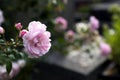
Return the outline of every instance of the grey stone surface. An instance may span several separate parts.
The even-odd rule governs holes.
[[[47,57],[45,61],[51,63],[49,64],[53,64],[67,69],[74,71],[78,73],[80,73],[84,75],[87,75],[99,66],[106,61],[107,57],[100,56],[94,61],[87,66],[83,66],[78,62],[80,61],[75,61],[77,62],[73,61],[76,59],[70,58],[69,58],[58,53],[56,53],[49,55],[48,58]]]

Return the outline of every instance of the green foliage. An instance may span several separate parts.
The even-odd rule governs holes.
[[[17,21],[21,20],[21,21],[25,18],[27,18],[29,21],[34,19],[34,18],[38,20],[48,19],[49,17],[49,19],[56,15],[55,12],[58,12],[57,8],[59,7],[59,8],[63,9],[63,2],[60,0],[11,0],[13,1],[7,0],[3,0],[1,6],[3,7],[1,7],[4,12],[5,17],[7,21],[6,24],[11,24],[11,25],[15,23]],[[18,17],[20,13],[22,13],[24,14],[19,16],[22,17],[23,18],[18,19],[20,18],[15,18]],[[24,22],[21,23],[25,23],[27,24],[25,20]],[[55,3],[52,1],[56,1],[56,3]]]
[[[13,39],[12,39],[9,41],[6,40],[3,35],[5,34],[0,34],[1,38],[0,36],[0,64],[2,65],[6,65],[6,69],[9,75],[10,71],[11,73],[12,66],[12,62],[15,61],[19,60],[20,59],[25,59],[27,56],[25,53],[21,52],[22,48],[20,48],[21,42],[23,41],[19,42],[21,41],[16,41]]]
[[[109,42],[110,43],[112,50],[111,58],[118,64],[120,65],[120,48],[119,50],[120,46],[120,7],[119,9],[120,6],[115,4],[116,5],[110,6],[112,7],[108,10],[113,13],[112,19],[113,19],[112,23],[113,29],[110,29],[109,29],[105,27],[105,32],[104,30],[105,37],[108,43]],[[114,32],[111,34],[111,30]]]
[[[6,69],[8,73],[10,73],[12,68],[12,64],[11,61],[7,61],[6,65]]]

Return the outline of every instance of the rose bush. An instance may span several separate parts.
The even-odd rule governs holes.
[[[12,2],[8,0],[4,1],[2,1],[1,5],[1,9],[4,11],[5,21],[2,25],[2,23],[4,20],[2,10],[0,13],[0,26],[3,26],[1,27],[0,28],[0,62],[1,66],[4,65],[7,75],[11,75],[13,73],[17,74],[17,70],[12,70],[13,65],[13,61],[14,63],[18,62],[19,59],[24,59],[28,61],[35,58],[38,58],[43,55],[47,53],[51,47],[51,40],[50,38],[52,34],[50,33],[53,29],[53,24],[51,24],[53,18],[58,15],[58,13],[62,11],[64,8],[64,4],[68,3],[67,2],[67,0],[62,0],[64,1],[58,0],[38,0],[32,1],[34,0],[24,1],[19,1],[13,0]],[[56,27],[60,24],[60,26],[58,26],[63,31],[66,29],[67,25],[67,23],[62,18],[62,21],[58,21],[58,23],[56,23]],[[39,20],[46,24],[47,25],[42,24],[42,23],[37,21],[33,21],[32,22],[33,19]],[[21,74],[28,76],[28,74],[23,74],[27,72],[26,69],[24,73]],[[28,27],[28,29],[26,25],[30,20],[31,22],[29,23]],[[48,29],[50,32],[46,31],[47,26],[49,26]],[[15,25],[14,29],[12,25],[15,23]],[[18,69],[18,73],[20,69],[19,68],[15,68]],[[19,22],[20,21],[22,22],[22,24]],[[35,4],[35,5],[33,4],[34,2]],[[16,4],[18,5],[13,5]],[[52,40],[54,40],[53,38]],[[61,24],[62,23],[64,24]],[[27,64],[26,65],[27,67]]]
[[[51,34],[50,32],[46,30],[47,26],[38,21],[34,21],[30,22],[28,26],[28,31],[27,29],[23,29],[22,25],[20,24],[22,23],[19,23],[15,24],[15,28],[18,34],[17,35],[15,39],[11,38],[11,40],[10,41],[5,39],[5,31],[3,27],[0,27],[0,70],[1,68],[0,73],[0,80],[7,80],[11,79],[19,73],[22,68],[26,65],[26,60],[29,60],[31,58],[38,58],[43,55],[47,53],[51,47],[51,41],[50,36],[51,38]]]

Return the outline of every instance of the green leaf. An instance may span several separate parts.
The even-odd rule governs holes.
[[[11,61],[7,61],[6,65],[6,69],[9,74],[12,68],[12,64]]]

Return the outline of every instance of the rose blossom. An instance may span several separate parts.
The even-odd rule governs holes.
[[[67,29],[67,23],[66,19],[65,19],[62,17],[57,17],[55,20],[56,27],[54,28],[58,31],[61,31]]]
[[[3,34],[5,32],[3,28],[1,26],[0,28],[0,34]]]
[[[104,43],[100,43],[100,48],[103,55],[107,55],[111,52],[111,48],[108,44]]]
[[[20,30],[19,37],[23,37],[28,31],[24,29],[21,31]]]
[[[67,31],[65,35],[65,39],[70,42],[73,42],[74,41],[74,37],[75,33],[71,30]]]
[[[21,23],[16,23],[15,25],[16,29],[21,30],[22,28],[22,27]]]
[[[93,31],[99,28],[99,21],[96,17],[92,16],[90,18],[90,27],[91,31]]]
[[[51,36],[50,32],[46,31],[46,27],[47,29],[46,25],[43,24],[38,21],[33,21],[31,22],[30,22],[28,27],[28,31],[23,37],[23,42],[25,49],[25,50],[28,54],[30,57],[36,57],[36,58],[45,54],[48,52],[51,46],[50,40],[51,42],[50,36]]]

